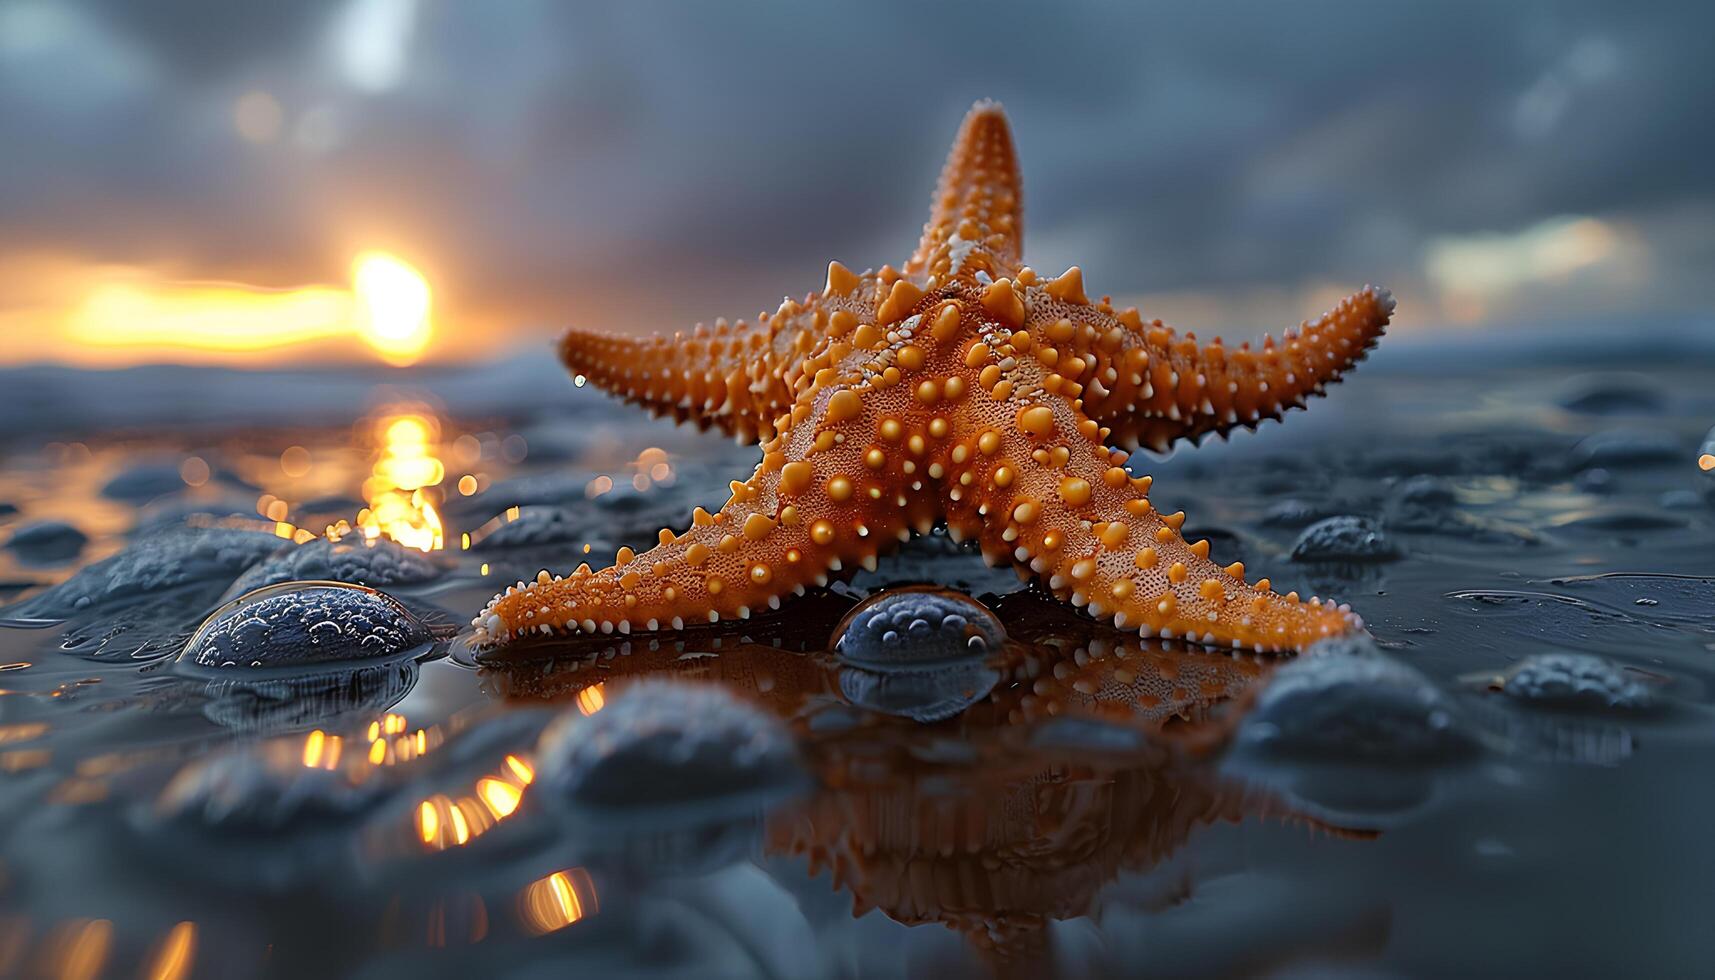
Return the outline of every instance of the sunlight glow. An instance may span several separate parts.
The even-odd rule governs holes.
[[[420,358],[433,335],[430,321],[431,293],[427,282],[419,272],[401,259],[384,252],[361,253],[352,263],[353,289],[358,302],[357,327],[363,340],[392,364],[408,365]]]
[[[422,358],[434,336],[431,318],[432,292],[424,276],[404,260],[384,252],[365,251],[352,260],[350,289],[318,285],[287,289],[268,289],[237,283],[159,280],[140,270],[105,270],[67,314],[63,330],[71,343],[99,349],[152,349],[191,353],[248,353],[344,339],[357,339],[393,366],[407,366]]]
[[[524,889],[520,896],[519,909],[526,928],[539,935],[555,931],[575,923],[598,911],[594,884],[587,871],[581,868],[573,868],[554,873],[533,882]]]

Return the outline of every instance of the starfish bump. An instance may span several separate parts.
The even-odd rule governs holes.
[[[1229,350],[1087,299],[1079,269],[1046,280],[1022,263],[1021,184],[1007,122],[998,105],[984,102],[967,115],[947,162],[918,248],[902,268],[857,273],[831,262],[824,288],[750,323],[700,328],[689,338],[631,340],[574,332],[561,345],[567,364],[599,385],[657,410],[762,441],[762,461],[714,515],[698,508],[687,531],[662,530],[658,546],[639,555],[622,548],[613,567],[523,581],[494,598],[473,621],[476,644],[491,646],[530,633],[652,631],[751,615],[852,566],[874,567],[878,555],[943,520],[954,538],[975,540],[991,563],[1010,563],[1063,599],[1138,633],[1258,650],[1294,649],[1361,625],[1347,606],[1271,592],[1266,579],[1248,583],[1241,564],[1216,565],[1205,542],[1189,543],[1179,534],[1185,515],[1158,513],[1147,496],[1151,479],[1127,472],[1125,445],[1201,435],[1271,417],[1336,379],[1376,340],[1394,308],[1388,292],[1368,287],[1279,344]]]

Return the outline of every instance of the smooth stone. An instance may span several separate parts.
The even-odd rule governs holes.
[[[1582,469],[1601,467],[1612,469],[1632,469],[1686,462],[1686,454],[1678,439],[1669,432],[1652,429],[1616,429],[1593,434],[1580,441],[1571,451],[1571,460],[1575,468]]]
[[[1473,754],[1481,744],[1480,737],[1451,698],[1415,669],[1368,650],[1359,640],[1360,654],[1344,643],[1317,647],[1278,670],[1238,729],[1238,744],[1265,752],[1315,761],[1382,763],[1426,763],[1453,760]]]
[[[187,485],[181,475],[182,456],[139,461],[133,464],[109,480],[101,489],[101,495],[110,499],[139,504],[170,494],[186,491]],[[211,463],[210,484],[221,484],[253,489],[232,473],[214,465],[212,457],[208,457]]]
[[[989,659],[1006,642],[1006,629],[991,610],[962,593],[930,588],[909,588],[878,593],[850,612],[835,630],[834,648],[840,659],[839,683],[842,694],[854,705],[927,723],[953,716],[989,695],[1002,675]]]
[[[192,584],[230,581],[244,570],[280,547],[281,539],[272,533],[234,528],[178,528],[138,538],[118,554],[79,569],[71,578],[0,613],[0,620],[62,620],[80,612],[142,599],[152,595]]]
[[[1581,471],[1574,477],[1573,484],[1575,488],[1584,493],[1597,494],[1605,494],[1610,493],[1614,490],[1616,482],[1611,471],[1601,467],[1595,467]]]
[[[1562,384],[1554,400],[1560,407],[1573,412],[1596,415],[1642,413],[1659,411],[1665,404],[1657,382],[1644,375],[1633,373],[1591,373],[1574,376]]]
[[[214,670],[249,670],[392,659],[427,647],[434,641],[429,627],[397,600],[375,589],[335,582],[303,582],[271,586],[245,594],[208,616],[179,657],[181,663]]]
[[[554,544],[577,543],[592,543],[592,553],[595,549],[595,542],[590,541],[592,530],[590,521],[580,518],[577,512],[569,508],[537,505],[519,507],[518,518],[508,521],[504,520],[479,538],[473,533],[473,549],[483,551],[531,547]]]
[[[192,761],[179,770],[159,796],[153,812],[160,820],[235,834],[276,834],[296,829],[324,828],[365,815],[385,794],[382,780],[370,779],[354,783],[344,771],[303,766],[299,746],[274,742],[227,749]]]
[[[1705,498],[1695,490],[1669,490],[1660,495],[1658,503],[1662,508],[1670,510],[1691,510],[1700,509],[1705,506]],[[1712,483],[1711,494],[1711,499],[1715,499],[1715,483]]]
[[[1628,674],[1618,665],[1595,655],[1566,652],[1557,652],[1527,656],[1501,676],[1500,690],[1512,698],[1537,705],[1577,709],[1614,709],[1624,711],[1644,711],[1655,706],[1655,697],[1649,686]]]
[[[1368,518],[1349,515],[1342,515],[1322,520],[1305,529],[1294,544],[1291,554],[1293,561],[1310,562],[1373,562],[1390,561],[1399,558],[1401,553],[1378,523]]]
[[[582,811],[631,812],[770,796],[796,790],[803,778],[794,741],[782,724],[772,715],[716,685],[664,679],[644,679],[609,692],[604,707],[586,718],[575,708],[568,709],[541,735],[537,752],[539,794]]]
[[[894,669],[932,668],[944,662],[980,658],[999,650],[1006,638],[1006,629],[994,612],[965,594],[935,588],[904,588],[877,593],[849,612],[835,630],[833,648],[844,662],[861,666]]]
[[[320,538],[301,544],[286,543],[273,554],[241,575],[226,592],[229,599],[263,587],[294,581],[333,581],[381,588],[419,584],[434,580],[442,574],[442,565],[434,557],[384,538],[370,540],[352,534],[337,542]]]
[[[71,524],[59,521],[42,521],[23,526],[17,529],[6,542],[6,547],[18,555],[21,560],[34,563],[55,563],[69,560],[80,554],[88,540],[87,535]]]

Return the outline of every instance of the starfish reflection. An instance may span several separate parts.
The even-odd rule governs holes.
[[[939,923],[957,932],[999,967],[1026,968],[1048,952],[1051,922],[1089,914],[1104,889],[1125,874],[1142,874],[1168,860],[1208,824],[1254,820],[1285,821],[1356,839],[1375,835],[1311,820],[1269,793],[1222,776],[1209,765],[1274,662],[1262,658],[1198,650],[1113,629],[1032,592],[1012,594],[989,604],[1009,638],[983,657],[1003,679],[953,718],[927,725],[851,704],[839,679],[851,667],[832,652],[830,634],[853,620],[854,597],[817,591],[783,615],[715,625],[665,638],[553,640],[515,646],[483,668],[490,690],[512,701],[582,704],[593,690],[612,705],[635,683],[659,684],[661,675],[719,687],[773,714],[792,733],[815,781],[811,792],[768,812],[760,832],[764,852],[801,858],[852,896],[854,916],[876,909],[903,924]]]

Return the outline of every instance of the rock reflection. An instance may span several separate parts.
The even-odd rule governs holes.
[[[554,643],[484,668],[491,689],[513,699],[563,702],[566,751],[619,759],[634,727],[620,708],[635,693],[675,691],[666,702],[689,703],[698,684],[725,688],[720,698],[768,710],[791,734],[815,781],[810,794],[768,813],[757,845],[772,855],[802,859],[852,896],[855,916],[876,908],[901,924],[941,923],[1000,966],[1028,967],[1050,951],[1053,922],[1088,914],[1105,888],[1123,874],[1145,872],[1179,850],[1202,826],[1257,818],[1292,821],[1359,838],[1372,835],[1320,824],[1271,795],[1217,774],[1209,760],[1229,740],[1240,707],[1271,661],[1180,646],[1113,630],[1059,604],[1023,593],[998,600],[981,644],[1010,635],[991,662],[999,682],[953,717],[930,726],[851,705],[840,681],[845,651],[802,650],[777,633],[805,634],[821,626],[852,644],[851,626],[878,608],[893,625],[886,603],[860,606],[826,597],[785,624],[765,617],[669,641]],[[603,793],[641,804],[686,796],[665,787],[698,785],[741,764],[744,753],[715,740],[702,740],[694,751],[656,752],[642,764],[609,767]],[[679,834],[679,856],[709,844],[707,822],[692,815],[654,835],[657,849]],[[598,734],[578,712],[598,688],[607,705]],[[692,862],[699,874],[744,857],[744,835],[718,861]],[[940,632],[916,609],[904,625],[924,619],[923,640]],[[684,717],[669,728],[703,728],[707,722]],[[906,643],[883,646],[909,665]],[[927,601],[949,608],[960,601],[937,593]]]

